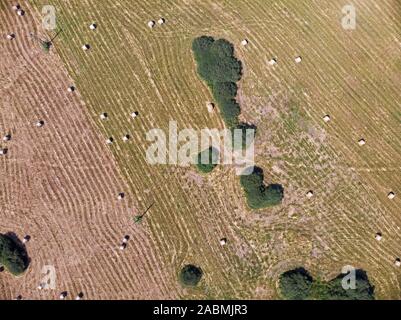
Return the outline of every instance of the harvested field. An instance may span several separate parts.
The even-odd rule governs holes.
[[[26,246],[32,262],[26,274],[16,280],[4,272],[0,275],[0,299],[11,299],[19,295],[27,299],[57,299],[60,293],[66,290],[73,299],[81,291],[85,298],[164,298],[171,297],[168,274],[153,248],[152,240],[147,230],[141,227],[133,227],[132,216],[137,213],[137,202],[129,195],[120,203],[116,198],[119,192],[128,190],[112,155],[93,126],[93,121],[87,116],[86,107],[79,93],[68,93],[67,88],[72,82],[58,56],[44,53],[38,45],[29,35],[38,26],[38,21],[32,18],[32,8],[24,4],[27,15],[22,19],[7,9],[0,10],[1,94],[0,126],[2,136],[10,132],[12,140],[1,145],[9,149],[8,154],[1,158],[0,229],[2,233],[15,232],[21,240],[27,234],[32,237]],[[45,274],[40,274],[45,265],[54,265],[56,272],[56,288],[52,290],[36,290]],[[119,251],[120,243],[125,235],[131,235],[126,252]],[[2,37],[11,30],[17,37],[10,43]],[[34,126],[40,119],[46,124],[41,128]]]
[[[9,144],[9,154],[1,160],[2,175],[0,232],[15,231],[18,235],[31,234],[32,240],[27,247],[33,262],[27,274],[19,280],[0,274],[0,288],[8,299],[18,293],[34,298],[54,298],[60,290],[83,291],[90,298],[277,298],[276,281],[281,272],[300,265],[305,266],[315,277],[332,278],[347,264],[366,270],[376,288],[377,298],[401,299],[401,269],[394,267],[394,259],[401,256],[401,150],[400,105],[401,40],[400,3],[395,0],[354,0],[357,11],[357,30],[347,31],[341,27],[342,7],[349,2],[344,0],[218,1],[106,1],[82,0],[34,0],[23,18],[17,17],[6,6],[0,10],[2,36],[12,27],[17,36],[13,41],[1,40],[1,130],[10,130],[15,137]],[[194,169],[174,166],[151,166],[146,161],[146,132],[153,128],[168,129],[169,120],[177,121],[179,128],[223,128],[219,113],[209,114],[204,105],[212,98],[205,84],[198,78],[191,52],[191,41],[200,34],[224,38],[235,44],[237,57],[245,64],[239,95],[243,119],[257,124],[256,163],[264,169],[266,183],[281,183],[285,188],[285,201],[281,207],[253,212],[246,208],[243,194],[233,168],[219,166],[208,176],[199,175]],[[50,54],[46,54],[26,35],[38,26],[41,6],[52,3],[57,9],[58,26],[63,30]],[[188,263],[201,266],[205,276],[197,289],[181,289],[176,278],[181,267]],[[55,263],[58,272],[57,293],[36,291],[42,265]],[[153,203],[153,207],[141,226],[132,224],[132,212],[142,212]],[[133,237],[124,253],[118,251],[119,241],[126,233]],[[150,29],[146,23],[164,17],[167,23]],[[43,129],[33,126],[39,117],[46,121]],[[117,202],[116,195],[123,190],[128,196],[121,202]],[[72,80],[78,92],[67,93],[66,89]],[[105,141],[111,135],[117,142],[107,147]],[[386,197],[391,190],[399,195],[392,201]],[[119,138],[128,133],[132,137],[128,144]],[[375,240],[376,231],[384,234],[381,243]],[[98,119],[106,111],[110,118],[106,122]],[[222,248],[218,240],[224,236],[229,240]],[[277,66],[270,66],[267,61],[277,57]],[[85,53],[81,48],[87,42],[92,48]],[[139,117],[133,121],[129,114],[139,111]],[[305,197],[309,189],[315,191],[312,199]],[[293,62],[296,56],[303,56],[300,65]],[[362,137],[368,143],[362,147],[357,144]],[[332,117],[329,123],[322,121],[327,113]],[[88,28],[94,22],[99,26],[95,31]],[[243,39],[250,41],[246,47],[240,45]],[[47,34],[39,27],[38,34]]]

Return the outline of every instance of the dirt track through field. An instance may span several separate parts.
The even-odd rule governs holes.
[[[52,53],[46,54],[29,34],[37,31],[38,19],[34,20],[32,8],[25,3],[21,3],[27,14],[21,18],[8,8],[0,11],[0,50],[1,54],[0,121],[1,137],[9,132],[12,136],[11,141],[0,145],[8,148],[8,154],[1,157],[0,228],[1,233],[14,232],[22,239],[26,234],[32,237],[27,246],[32,262],[27,273],[19,279],[13,279],[4,272],[0,275],[0,298],[12,299],[19,295],[26,299],[56,299],[61,291],[68,291],[70,299],[82,291],[86,299],[101,298],[167,298],[171,296],[162,262],[154,251],[151,238],[145,228],[134,225],[132,218],[138,212],[135,199],[130,196],[128,189],[103,138],[93,130],[93,124],[86,114],[86,107],[78,92],[67,93],[67,88],[73,84],[58,56]],[[36,290],[45,274],[40,274],[45,265],[54,265],[56,272],[56,288],[52,290]],[[126,250],[122,253],[118,248],[125,234],[131,237]],[[4,36],[13,31],[17,37],[10,42]],[[118,192],[124,192],[128,195],[121,201],[117,200]],[[34,126],[40,119],[46,124],[41,128]]]

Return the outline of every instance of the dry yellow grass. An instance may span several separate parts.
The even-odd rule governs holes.
[[[399,92],[401,64],[400,7],[397,1],[356,0],[357,30],[343,31],[340,21],[346,0],[216,1],[140,1],[36,0],[32,1],[39,10],[43,4],[54,4],[58,13],[58,24],[64,30],[56,42],[55,52],[60,56],[86,104],[86,110],[104,138],[114,136],[117,142],[110,149],[129,188],[127,193],[141,211],[156,202],[143,225],[150,248],[161,261],[148,261],[146,256],[131,258],[147,266],[143,271],[121,274],[118,281],[102,283],[104,290],[127,290],[127,297],[152,296],[137,291],[125,282],[132,277],[152,272],[167,281],[155,286],[155,292],[166,290],[173,297],[198,298],[277,298],[275,284],[278,274],[291,267],[302,265],[310,269],[314,276],[329,277],[338,274],[344,265],[350,264],[368,271],[379,298],[400,298],[400,270],[393,266],[394,258],[401,256],[400,217],[401,199],[387,200],[389,190],[400,193],[401,158]],[[181,128],[223,127],[221,117],[206,113],[205,102],[211,99],[208,89],[197,76],[191,52],[191,43],[194,37],[205,34],[227,39],[235,44],[237,54],[244,64],[244,74],[239,95],[244,119],[258,125],[257,162],[265,171],[267,182],[280,182],[285,186],[286,196],[282,207],[254,213],[247,209],[233,168],[220,168],[208,176],[200,176],[191,168],[148,165],[145,158],[146,143],[145,134],[151,128],[168,128],[168,120],[176,120]],[[206,275],[198,289],[182,291],[174,278],[184,263],[193,263],[201,266]],[[166,24],[149,29],[146,22],[166,18]],[[89,289],[92,285],[90,270],[79,278]],[[96,227],[112,237],[115,233],[100,221]],[[119,262],[111,259],[107,270],[120,270]],[[122,143],[120,137],[128,132],[133,136],[129,144]],[[111,117],[106,123],[99,120],[100,112],[107,112]],[[227,247],[219,247],[219,239],[224,236],[229,240]],[[273,56],[279,60],[274,69],[267,64]],[[384,234],[380,243],[373,238],[378,230]],[[89,43],[92,48],[88,53],[81,50],[83,43]],[[139,111],[140,117],[134,121],[129,116],[132,111]],[[316,196],[309,200],[304,196],[311,188]],[[302,64],[294,64],[294,58],[300,54],[303,58]],[[361,148],[356,142],[363,137],[368,144]],[[99,24],[96,32],[88,29],[91,22]],[[321,118],[330,113],[332,121],[326,124]],[[249,39],[249,46],[241,47],[240,40]],[[167,268],[159,274],[159,263]],[[108,296],[94,293],[93,298]]]

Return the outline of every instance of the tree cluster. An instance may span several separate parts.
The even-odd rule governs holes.
[[[231,43],[224,39],[214,40],[214,38],[207,36],[202,36],[197,38],[193,42],[192,47],[197,65],[198,74],[208,85],[211,90],[214,97],[220,108],[224,120],[228,128],[233,129],[239,125],[239,116],[241,112],[240,105],[236,102],[237,88],[236,82],[240,80],[242,75],[242,64],[234,55],[234,49]]]
[[[258,209],[275,206],[280,204],[284,196],[284,190],[282,186],[278,184],[271,184],[267,186],[264,183],[264,178],[263,171],[260,167],[255,167],[252,173],[248,175],[242,175],[240,179],[243,188],[246,196],[249,207],[253,209]]]
[[[345,289],[343,286],[344,275],[340,275],[333,279],[326,282],[324,281],[314,280],[308,272],[308,271],[302,268],[298,268],[286,272],[280,275],[279,285],[282,296],[286,299],[293,300],[371,300],[375,299],[374,292],[374,288],[370,283],[367,274],[362,270],[356,270],[355,277],[355,288],[351,288]]]

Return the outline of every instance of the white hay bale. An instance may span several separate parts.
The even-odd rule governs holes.
[[[11,139],[11,134],[7,134],[3,137],[3,141],[6,142],[10,141]]]
[[[395,197],[396,196],[394,192],[390,192],[388,195],[388,199],[393,200]]]
[[[314,192],[310,190],[311,191],[308,191],[306,195],[308,199],[309,198],[312,198],[314,196]]]
[[[25,14],[24,10],[20,9],[17,10],[17,15],[22,16],[26,15]]]
[[[15,38],[15,34],[13,33],[9,34],[8,33],[6,37],[7,39],[8,40],[13,40]]]
[[[396,267],[401,267],[401,259],[399,258],[397,258],[394,263]]]
[[[93,23],[89,26],[90,30],[96,30],[97,29],[97,25],[94,23]]]
[[[130,135],[127,134],[123,136],[122,139],[125,143],[126,142],[130,140]]]
[[[158,24],[161,25],[165,23],[165,19],[164,18],[160,18],[158,21]]]
[[[126,235],[123,240],[122,243],[126,244],[128,242],[129,238],[129,237],[130,236]]]
[[[61,300],[67,299],[66,298],[68,294],[67,292],[62,292],[59,297],[60,301]]]
[[[227,239],[226,238],[222,238],[221,240],[220,238],[220,244],[221,246],[225,246],[227,243]]]
[[[206,106],[209,113],[215,112],[214,111],[215,107],[213,103],[209,102],[206,104]]]
[[[155,26],[155,22],[151,20],[152,21],[149,21],[147,25],[148,25],[149,28],[153,28]]]
[[[302,62],[302,58],[303,57],[299,56],[295,58],[295,62],[297,63],[301,63]]]
[[[248,44],[248,40],[247,39],[243,39],[241,42],[242,47],[243,46],[247,46]]]
[[[331,117],[329,115],[325,115],[323,118],[324,122],[326,122],[326,123],[331,121]]]
[[[42,120],[38,120],[40,121],[36,122],[36,126],[39,127],[43,127],[44,125],[44,121]]]
[[[360,139],[358,142],[359,146],[364,146],[366,143],[367,142],[363,139]]]
[[[106,142],[106,143],[110,145],[111,143],[112,145],[114,141],[115,140],[111,137],[107,139]]]
[[[382,234],[378,232],[377,234],[376,232],[375,238],[377,241],[381,241],[382,239]]]
[[[74,92],[76,88],[73,86],[69,86],[67,89],[68,92]]]
[[[21,8],[19,4],[15,4],[13,5],[12,6],[12,10],[16,11],[20,9]]]
[[[85,44],[82,46],[82,50],[85,51],[89,50],[90,49],[90,45],[89,44]]]
[[[132,113],[131,116],[131,117],[135,119],[135,118],[140,114],[136,111]]]
[[[108,114],[107,113],[103,113],[100,115],[100,119],[102,120],[106,120],[108,118]]]
[[[41,283],[40,285],[39,283],[38,290],[40,290],[44,289],[45,285],[46,284]]]
[[[19,295],[13,300],[22,300],[22,296],[20,295]]]
[[[125,195],[124,193],[119,193],[117,198],[119,199],[117,200],[121,200],[124,199]]]
[[[5,148],[0,148],[0,155],[6,155],[8,150]]]
[[[126,249],[127,245],[126,243],[122,243],[120,246],[120,250],[122,251]]]
[[[277,59],[275,58],[271,58],[273,59],[269,60],[269,62],[268,62],[270,66],[273,66],[277,64]]]

